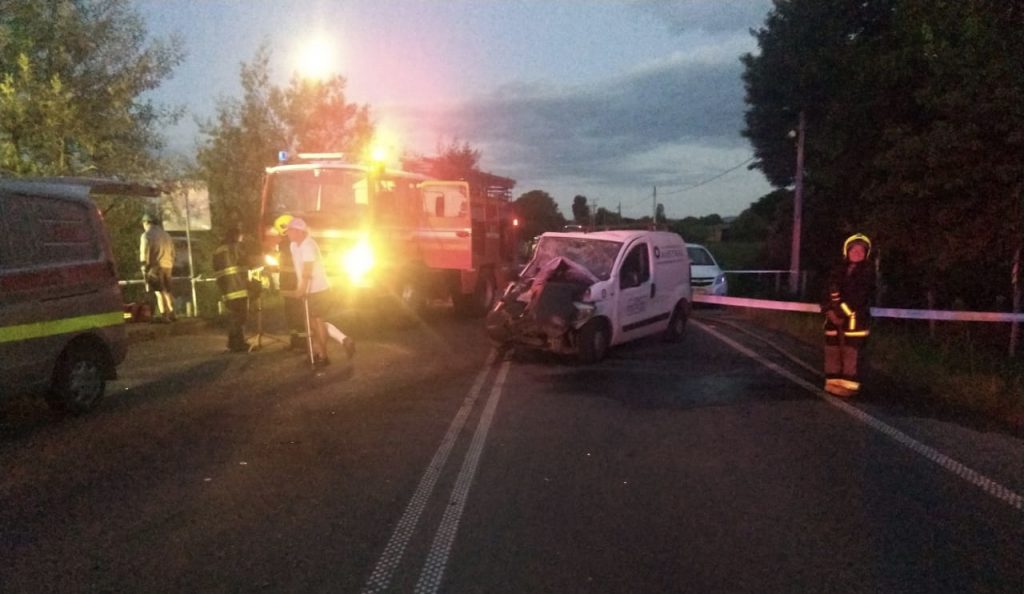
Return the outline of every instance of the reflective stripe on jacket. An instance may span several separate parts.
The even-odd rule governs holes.
[[[239,243],[227,243],[217,247],[213,254],[214,275],[225,301],[248,297],[247,285],[248,271],[242,262],[243,254]]]
[[[875,290],[875,280],[874,269],[865,261],[855,264],[845,262],[833,269],[830,275],[826,291],[821,303],[823,313],[830,311],[835,312],[842,321],[841,328],[826,320],[825,329],[826,336],[835,336],[841,330],[846,337],[867,337],[871,321],[870,306]]]

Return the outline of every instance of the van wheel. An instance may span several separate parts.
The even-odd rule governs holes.
[[[100,354],[81,347],[73,347],[63,353],[57,364],[53,383],[47,397],[48,404],[56,411],[77,414],[87,412],[95,408],[104,394],[106,379]]]
[[[684,302],[680,301],[675,307],[664,335],[665,342],[679,342],[682,338],[687,324],[688,318]]]
[[[578,354],[580,362],[584,364],[590,364],[600,362],[606,355],[609,347],[610,337],[607,325],[602,320],[591,320],[580,329],[577,337],[578,341]]]

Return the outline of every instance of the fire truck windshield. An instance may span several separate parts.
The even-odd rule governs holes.
[[[355,222],[367,217],[369,208],[367,174],[361,171],[323,168],[285,171],[275,172],[269,179],[267,202],[270,211],[277,213],[293,213],[297,214],[322,213],[331,217]]]

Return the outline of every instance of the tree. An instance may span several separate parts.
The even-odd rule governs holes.
[[[165,141],[159,132],[179,118],[183,109],[156,105],[144,95],[159,86],[185,58],[180,38],[149,40],[144,22],[128,0],[1,0],[0,5],[0,175],[86,176],[113,177],[151,182],[162,181],[174,167],[159,155]],[[136,271],[140,216],[145,205],[136,199],[98,197],[96,201],[111,232],[114,253],[123,275]]]
[[[449,144],[445,145],[439,143],[437,147],[438,156],[433,159],[429,159],[431,175],[439,179],[451,180],[468,179],[475,173],[479,172],[478,166],[481,155],[480,151],[472,148],[468,142],[459,143],[458,139],[453,139]]]
[[[572,207],[573,218],[576,224],[585,226],[589,226],[591,213],[589,205],[587,203],[587,197],[580,195],[576,195],[573,200]]]
[[[830,263],[831,245],[848,230],[864,228],[865,218],[861,194],[879,173],[865,156],[876,154],[883,133],[878,124],[889,115],[912,112],[905,92],[888,81],[875,81],[875,57],[882,46],[888,42],[896,0],[865,2],[857,0],[794,0],[790,2],[776,2],[763,27],[754,32],[761,52],[743,56],[747,108],[744,135],[751,140],[757,159],[753,166],[763,171],[772,185],[783,189],[794,182],[796,148],[791,135],[802,112],[806,120],[803,229],[804,262],[808,267],[825,269]]]
[[[282,89],[274,87],[269,89],[269,107],[284,131],[290,149],[296,152],[347,152],[359,158],[359,152],[370,143],[373,131],[368,107],[346,102],[345,92],[347,80],[337,75],[327,80],[305,78],[297,74],[291,78],[288,88]]]
[[[553,198],[548,193],[541,190],[532,190],[523,194],[513,202],[513,209],[521,217],[522,225],[522,239],[527,240],[548,231],[561,230],[565,224],[565,220]]]
[[[274,164],[279,150],[335,151],[360,155],[373,134],[368,108],[347,103],[344,96],[345,79],[339,76],[325,81],[311,82],[293,76],[287,88],[278,88],[270,83],[269,63],[272,52],[265,43],[259,49],[251,62],[241,64],[240,75],[243,92],[241,99],[221,98],[214,120],[203,124],[201,131],[207,136],[197,155],[199,176],[207,182],[211,198],[211,213],[216,235],[231,223],[240,222],[248,233],[258,230],[259,200],[265,167]]]
[[[0,11],[0,169],[18,175],[92,175],[158,179],[164,166],[158,154],[164,142],[158,131],[181,116],[181,110],[158,106],[143,96],[167,78],[184,57],[180,38],[146,40],[148,36],[143,21],[128,0],[93,0],[69,1],[5,0]]]
[[[927,293],[937,305],[961,296],[970,304],[989,306],[997,295],[1007,293],[1011,263],[1024,230],[1021,196],[1024,150],[1024,74],[1019,57],[1024,54],[1024,10],[1019,4],[985,0],[886,0],[875,2],[852,0],[796,0],[776,3],[763,28],[756,32],[760,53],[744,57],[747,98],[746,130],[759,160],[755,163],[776,187],[785,188],[792,180],[794,149],[785,136],[802,111],[807,123],[803,245],[809,267],[824,269],[845,236],[857,230],[870,234],[883,257],[882,270],[894,304],[917,305]],[[1001,280],[977,275],[979,270],[1002,270]],[[773,233],[789,233],[789,226],[777,219]]]
[[[659,225],[665,224],[667,221],[667,217],[665,213],[665,206],[661,203],[656,204],[655,217],[655,223]]]

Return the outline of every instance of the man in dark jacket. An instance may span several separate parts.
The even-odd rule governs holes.
[[[248,312],[248,269],[246,256],[241,243],[242,235],[239,226],[230,226],[226,232],[223,241],[216,249],[213,254],[214,275],[220,288],[228,315],[228,349],[233,352],[248,352],[250,346],[245,339],[244,330]]]
[[[868,263],[871,247],[870,239],[862,234],[854,234],[845,241],[843,247],[844,261],[832,270],[822,302],[822,311],[825,315],[824,369],[826,378],[825,389],[828,393],[845,398],[856,395],[860,391],[859,371],[861,351],[870,332],[870,308],[875,289],[875,272]]]

